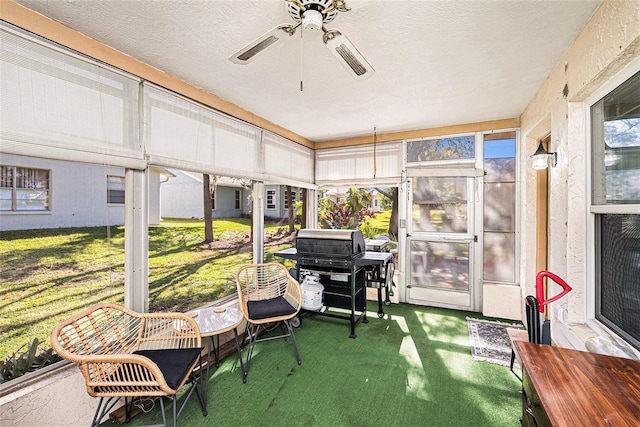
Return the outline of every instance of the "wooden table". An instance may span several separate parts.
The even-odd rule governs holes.
[[[640,426],[640,361],[603,355],[520,341],[516,341],[514,345],[522,361],[523,375],[523,426],[635,426]]]

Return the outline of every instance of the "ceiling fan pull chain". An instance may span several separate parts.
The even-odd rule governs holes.
[[[304,31],[300,31],[300,91],[303,92],[303,35]]]
[[[376,153],[377,137],[376,127],[374,125],[374,129],[373,148],[373,178],[375,178],[377,173]]]

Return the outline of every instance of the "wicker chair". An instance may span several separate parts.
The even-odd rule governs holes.
[[[92,423],[96,427],[121,397],[125,398],[127,422],[134,397],[159,396],[164,426],[167,426],[163,398],[170,397],[173,402],[173,426],[194,390],[201,404],[203,415],[207,415],[205,402],[198,389],[194,370],[201,362],[201,337],[197,324],[192,318],[180,313],[164,313],[142,314],[131,311],[117,304],[103,303],[94,306],[58,324],[52,331],[51,344],[58,355],[77,364],[84,377],[88,395],[101,398]],[[177,394],[188,381],[192,386],[185,396],[181,407],[177,413]]]
[[[301,365],[301,360],[295,339],[291,321],[301,310],[302,296],[299,283],[291,276],[284,265],[277,263],[268,263],[241,266],[236,275],[236,279],[239,303],[247,323],[246,331],[249,337],[249,341],[243,375],[243,383],[246,381],[254,347],[257,342],[290,337],[295,351],[297,362]],[[281,322],[282,334],[258,339],[259,328],[269,323],[276,323]]]

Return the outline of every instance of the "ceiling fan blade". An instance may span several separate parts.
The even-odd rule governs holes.
[[[366,79],[375,73],[374,69],[366,60],[349,40],[339,30],[328,30],[324,32],[323,41],[329,50],[352,75],[357,80]]]
[[[300,24],[294,26],[289,24],[281,24],[272,29],[247,45],[229,57],[229,60],[237,64],[246,64],[252,61],[256,55],[273,47],[281,42],[288,37],[293,35]]]

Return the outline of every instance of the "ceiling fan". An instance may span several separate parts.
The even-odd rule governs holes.
[[[326,47],[351,74],[356,80],[365,79],[371,76],[375,71],[349,40],[346,36],[336,29],[326,29],[324,25],[332,21],[336,16],[338,12],[347,12],[352,9],[347,7],[344,0],[284,0],[289,14],[296,24],[282,24],[277,26],[250,43],[232,55],[229,60],[237,64],[246,64],[252,61],[256,55],[269,49],[294,35],[298,28],[302,27],[301,31],[312,33],[322,31],[322,39]]]

